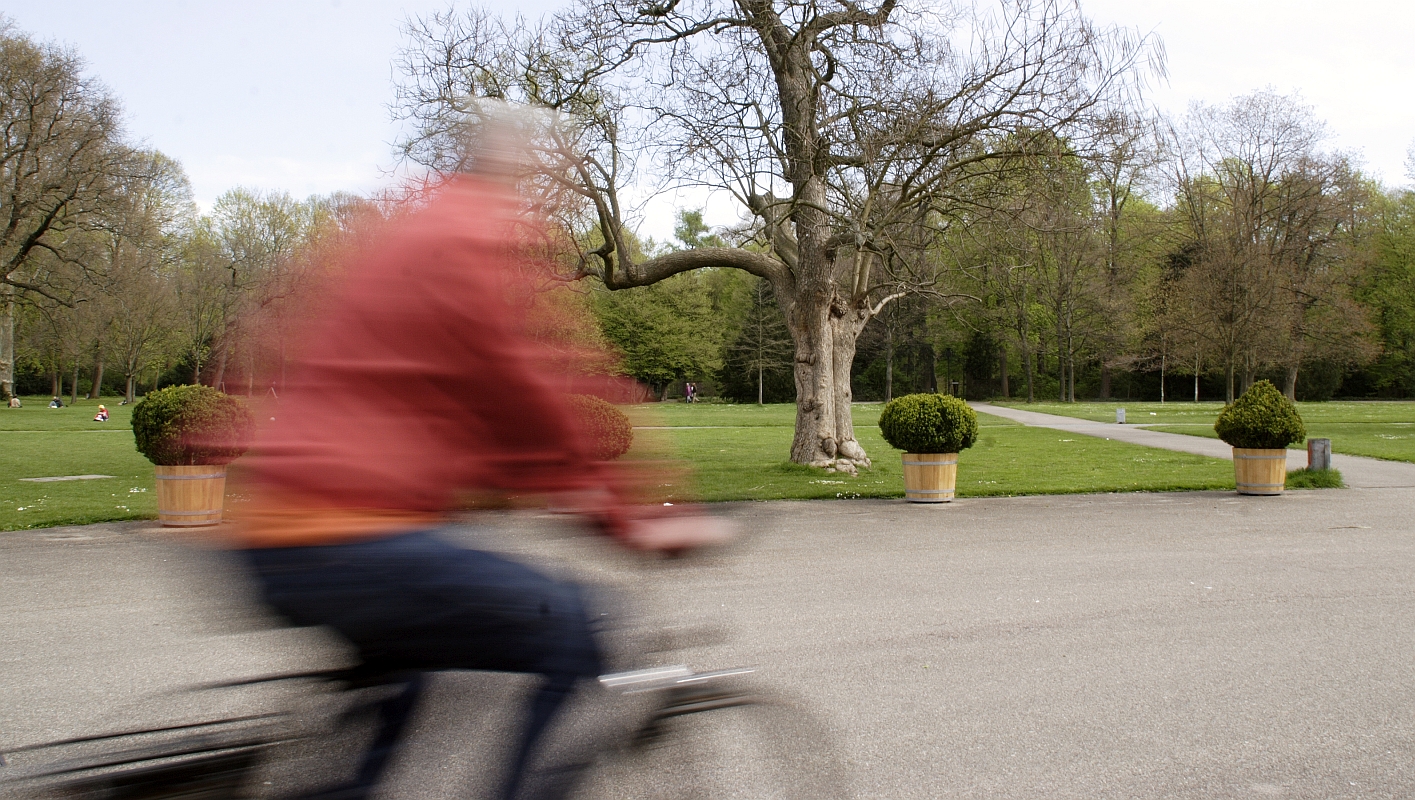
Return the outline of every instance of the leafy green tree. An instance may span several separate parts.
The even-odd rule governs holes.
[[[254,374],[255,314],[289,290],[289,276],[294,268],[299,253],[314,231],[319,201],[314,198],[300,203],[284,192],[264,193],[236,187],[217,198],[210,216],[204,220],[205,233],[214,247],[207,254],[215,256],[222,280],[217,306],[220,322],[212,343],[216,362],[211,384],[222,389],[228,366],[234,357],[242,354],[247,362],[247,381]]]
[[[92,223],[108,195],[124,149],[118,143],[120,124],[117,104],[101,84],[83,74],[84,63],[74,52],[53,44],[42,44],[15,30],[8,20],[0,15],[0,186],[0,218],[6,221],[0,228],[0,399],[11,395],[15,364],[14,333],[18,306],[34,296],[71,308],[76,304],[75,290],[86,281],[64,282],[66,278],[84,273],[84,264],[65,248],[74,233]]]
[[[687,209],[678,211],[678,219],[674,229],[674,237],[687,249],[695,249],[709,247],[727,247],[726,243],[721,236],[713,233],[710,227],[703,222],[703,209]]]
[[[1017,144],[1017,154],[1007,162],[1008,169],[988,178],[989,205],[979,211],[979,218],[957,246],[974,277],[977,292],[992,316],[1021,354],[1028,403],[1033,400],[1040,365],[1050,348],[1055,358],[1058,400],[1074,400],[1077,368],[1097,357],[1102,331],[1118,322],[1115,315],[1104,313],[1103,300],[1114,293],[1107,291],[1108,238],[1102,235],[1111,212],[1099,213],[1103,201],[1095,191],[1099,182],[1091,164],[1062,137],[1038,134]]]
[[[1379,395],[1415,397],[1415,192],[1402,191],[1379,200],[1373,258],[1358,287],[1355,297],[1370,310],[1383,345],[1382,353],[1369,369],[1374,389]]]
[[[647,286],[684,272],[713,268],[742,270],[771,282],[793,338],[797,415],[790,456],[794,463],[853,468],[871,463],[853,433],[851,376],[857,339],[874,315],[904,295],[956,298],[947,279],[948,260],[933,257],[926,246],[943,229],[967,223],[975,179],[1007,159],[1010,133],[1084,131],[1104,109],[1129,102],[1143,63],[1160,66],[1164,56],[1141,35],[1094,26],[1072,2],[1008,3],[988,10],[965,3],[883,2],[865,4],[806,1],[661,3],[589,0],[542,21],[502,20],[486,9],[436,13],[408,24],[409,45],[401,55],[397,112],[408,124],[400,149],[407,160],[440,176],[466,170],[477,162],[474,144],[489,109],[508,103],[549,107],[556,116],[521,116],[530,175],[523,175],[522,187],[570,199],[533,196],[536,205],[583,208],[572,230],[588,221],[600,229],[600,245],[584,251],[568,277],[596,279],[613,291]],[[732,198],[750,219],[753,247],[693,247],[637,258],[631,245],[626,191],[660,166],[665,183],[714,189]]]
[[[625,373],[648,385],[663,398],[676,381],[706,379],[718,373],[722,365],[723,325],[715,311],[701,275],[689,273],[676,276],[649,286],[614,293],[597,287],[593,296],[594,309],[606,338],[622,354]]]
[[[790,402],[795,396],[792,356],[794,351],[790,334],[770,284],[765,280],[752,278],[747,289],[748,303],[737,325],[737,334],[727,346],[721,376],[722,394],[740,402]]]
[[[1265,366],[1286,370],[1285,395],[1293,398],[1301,361],[1316,358],[1358,361],[1369,356],[1365,315],[1348,301],[1347,282],[1356,220],[1364,191],[1346,156],[1320,149],[1326,131],[1311,109],[1292,98],[1261,90],[1218,107],[1195,105],[1176,135],[1175,181],[1180,191],[1177,204],[1194,258],[1179,287],[1226,372],[1226,401],[1233,402],[1236,378],[1244,391]]]

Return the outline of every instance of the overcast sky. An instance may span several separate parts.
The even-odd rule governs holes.
[[[23,32],[72,45],[123,103],[130,134],[182,161],[203,206],[232,186],[288,191],[298,197],[340,190],[363,192],[379,188],[393,162],[391,143],[398,133],[387,112],[392,80],[391,61],[401,42],[400,23],[407,17],[447,7],[446,0],[85,0],[0,0],[0,8]],[[1168,54],[1169,80],[1155,89],[1153,100],[1163,111],[1180,112],[1193,100],[1214,103],[1267,86],[1302,96],[1328,124],[1334,146],[1359,153],[1367,171],[1391,185],[1406,185],[1405,152],[1415,138],[1414,61],[1410,54],[1410,33],[1415,30],[1415,4],[1394,0],[1083,0],[1083,9],[1097,21],[1134,27],[1160,35]],[[662,239],[671,229],[673,197],[649,210],[644,232]],[[532,16],[554,7],[555,0],[492,5]],[[710,207],[709,223],[733,222],[720,216]]]

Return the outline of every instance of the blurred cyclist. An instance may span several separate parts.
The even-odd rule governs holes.
[[[493,670],[541,675],[505,788],[504,797],[558,797],[568,790],[568,775],[527,781],[527,763],[541,734],[580,680],[598,676],[601,664],[579,589],[498,555],[456,547],[437,534],[459,503],[475,493],[556,494],[568,498],[592,527],[637,550],[680,550],[727,537],[726,523],[695,516],[649,517],[623,502],[613,480],[593,461],[586,441],[534,342],[523,333],[520,309],[507,302],[523,266],[512,242],[516,198],[501,180],[467,177],[452,182],[426,208],[403,220],[350,265],[329,318],[313,328],[291,387],[246,460],[253,483],[253,510],[243,516],[240,537],[267,602],[296,625],[327,625],[352,643],[367,666],[378,671]],[[369,793],[392,742],[382,741],[383,751],[355,782],[323,796],[362,797]],[[412,706],[411,698],[397,712],[391,735],[395,739]]]

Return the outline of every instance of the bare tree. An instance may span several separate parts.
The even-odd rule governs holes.
[[[178,273],[183,237],[190,230],[196,216],[190,186],[179,164],[157,151],[136,151],[129,156],[130,165],[109,201],[101,231],[108,275],[104,285],[103,302],[108,311],[108,351],[123,371],[126,402],[134,401],[138,375],[151,367],[171,342],[177,323],[172,282]],[[95,389],[102,383],[101,370],[95,369],[93,378]]]
[[[1194,263],[1198,247],[1192,243],[1176,243],[1174,250],[1163,257],[1160,268],[1145,288],[1143,297],[1146,315],[1144,326],[1145,338],[1143,356],[1158,360],[1161,372],[1160,394],[1162,403],[1168,396],[1164,380],[1170,372],[1193,375],[1193,401],[1199,401],[1199,382],[1205,367],[1212,357],[1212,341],[1200,324],[1202,315],[1190,305],[1198,299],[1188,289],[1187,275]]]
[[[284,389],[287,369],[298,332],[309,319],[320,319],[320,311],[331,300],[330,281],[337,278],[350,253],[363,249],[385,221],[387,209],[365,198],[345,193],[336,193],[326,196],[308,198],[294,217],[301,231],[293,250],[281,250],[257,295],[255,307],[241,325],[254,333],[245,339],[247,392],[252,393],[258,359],[268,373],[265,380],[270,389]]]
[[[216,360],[212,385],[222,389],[229,361],[240,348],[249,346],[256,332],[242,325],[254,320],[254,312],[283,294],[289,286],[289,276],[298,252],[309,236],[313,221],[313,203],[299,203],[285,193],[262,194],[238,188],[228,191],[218,198],[207,222],[208,230],[224,273],[219,305],[220,329],[212,344]]]
[[[1304,160],[1284,177],[1280,203],[1283,210],[1275,227],[1273,253],[1280,266],[1278,277],[1286,335],[1280,365],[1285,373],[1284,390],[1289,399],[1295,399],[1299,370],[1304,362],[1318,360],[1345,365],[1361,363],[1374,357],[1378,350],[1373,341],[1373,329],[1365,312],[1352,300],[1352,288],[1361,267],[1360,250],[1364,243],[1362,228],[1370,196],[1368,188],[1343,155],[1315,155]]]
[[[183,239],[179,266],[170,280],[176,306],[178,350],[187,361],[192,370],[190,381],[193,385],[201,382],[202,372],[213,346],[224,327],[223,309],[228,293],[228,276],[218,247],[205,226],[194,226]]]
[[[712,0],[656,3],[598,0],[539,24],[501,22],[482,11],[437,14],[413,24],[400,66],[405,78],[396,109],[414,128],[402,145],[406,159],[443,175],[469,167],[480,97],[545,106],[562,114],[561,123],[530,134],[543,183],[578,199],[598,233],[587,244],[574,274],[598,277],[610,290],[647,285],[681,272],[707,267],[742,269],[770,281],[794,340],[797,416],[791,456],[794,462],[851,469],[870,462],[852,433],[849,380],[856,339],[869,319],[894,299],[913,293],[955,298],[929,239],[965,218],[974,180],[1009,154],[1008,144],[1035,132],[1080,134],[1132,89],[1138,63],[1159,54],[1138,36],[1094,27],[1069,2],[1006,0],[993,9],[906,7],[889,0],[872,7],[812,0]],[[636,259],[630,246],[625,193],[653,168],[664,181],[728,191],[755,221],[760,248],[698,248]]]
[[[1091,171],[1095,181],[1104,245],[1105,272],[1099,304],[1109,324],[1098,331],[1097,344],[1101,370],[1100,398],[1106,399],[1111,396],[1112,369],[1128,360],[1141,328],[1137,313],[1141,298],[1137,294],[1141,262],[1147,254],[1137,243],[1154,240],[1156,231],[1150,229],[1145,236],[1129,235],[1136,202],[1153,179],[1161,162],[1160,136],[1152,119],[1119,112],[1104,121],[1098,132],[1097,145],[1090,159]]]
[[[1344,158],[1319,150],[1325,127],[1314,118],[1310,108],[1267,89],[1238,99],[1223,107],[1195,105],[1181,127],[1172,133],[1176,147],[1175,178],[1194,263],[1184,278],[1191,300],[1187,305],[1227,369],[1226,396],[1230,403],[1235,395],[1235,378],[1242,378],[1238,391],[1247,390],[1259,368],[1268,363],[1286,368],[1289,395],[1295,394],[1296,372],[1311,342],[1324,336],[1315,322],[1340,310],[1350,311],[1335,265],[1352,218],[1348,211],[1354,178]],[[1347,324],[1362,327],[1365,320],[1345,314]]]
[[[1087,165],[1063,140],[1036,136],[1018,150],[1005,169],[999,170],[987,180],[987,203],[977,205],[971,225],[959,226],[956,240],[949,243],[986,297],[998,322],[1008,332],[1022,355],[1028,402],[1035,400],[1035,382],[1043,330],[1050,328],[1057,361],[1058,398],[1063,402],[1074,396],[1075,357],[1085,336],[1096,296],[1096,275],[1100,250]]]
[[[0,16],[0,397],[8,397],[13,390],[15,354],[14,328],[17,303],[26,296],[40,296],[59,304],[72,304],[71,287],[49,282],[58,264],[74,264],[72,256],[63,249],[67,236],[95,215],[114,172],[118,153],[114,146],[119,130],[116,105],[101,84],[82,75],[83,64],[76,54],[53,45],[37,44]]]

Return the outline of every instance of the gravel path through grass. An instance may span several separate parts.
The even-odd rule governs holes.
[[[1232,459],[1231,447],[1216,438],[1208,438],[1154,429],[1149,426],[1104,422],[1072,416],[1064,416],[984,403],[970,403],[977,411],[1003,417],[1031,427],[1041,427],[1168,450],[1198,454],[1214,458]],[[1341,472],[1347,486],[1351,488],[1380,488],[1415,487],[1415,464],[1342,454],[1333,454],[1333,466]],[[1307,464],[1305,449],[1288,449],[1288,471],[1306,468]]]
[[[1326,401],[1296,403],[1310,438],[1329,438],[1336,453],[1415,463],[1415,401]],[[1126,409],[1127,425],[1141,425],[1160,431],[1216,439],[1213,425],[1224,404],[1216,402],[1166,402],[1091,401],[1074,403],[1044,402],[1024,404],[1009,401],[990,404],[994,406],[1112,424],[1120,407]]]

